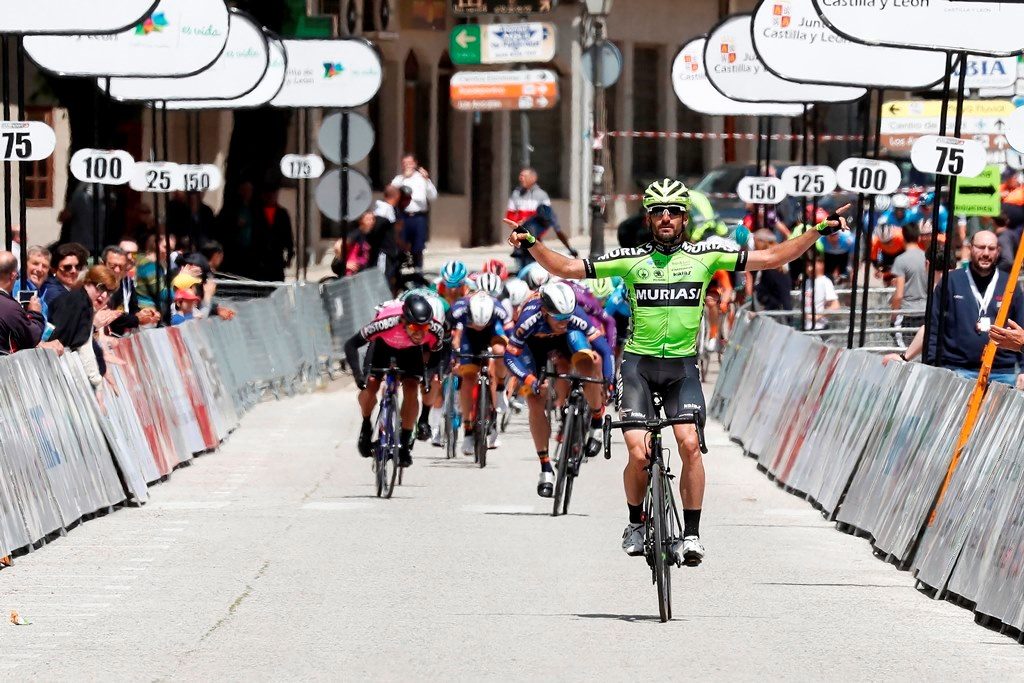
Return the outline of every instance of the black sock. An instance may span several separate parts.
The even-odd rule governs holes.
[[[467,423],[465,427],[464,434],[468,437],[473,435],[475,431],[475,427],[468,423]]]
[[[590,423],[591,429],[598,429],[598,430],[602,428],[602,416],[592,416]]]
[[[405,446],[411,450],[413,441],[413,429],[401,429],[400,442],[401,445]]]
[[[504,393],[505,389],[505,382],[501,382],[496,385],[497,392],[500,393]]]
[[[541,467],[542,472],[554,473],[550,462],[549,455],[547,450],[542,451],[538,451],[537,454],[540,461]]]
[[[371,417],[363,417],[362,420],[361,430],[364,432],[369,432],[372,428],[371,421]]]
[[[634,505],[626,503],[629,511],[629,522],[633,524],[640,524],[643,520],[643,505]]]
[[[701,509],[690,510],[684,509],[683,513],[684,531],[683,536],[699,536],[699,527],[700,523]]]
[[[418,422],[422,424],[427,424],[430,410],[430,406],[425,403],[422,407]]]

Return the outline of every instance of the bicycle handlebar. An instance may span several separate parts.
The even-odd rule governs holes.
[[[693,424],[696,428],[701,453],[707,454],[708,450],[706,445],[704,431],[704,422],[695,411],[688,411],[682,415],[670,418],[630,419],[625,420],[613,421],[610,415],[605,416],[603,424],[603,435],[605,460],[611,458],[611,430],[632,427],[639,427],[647,431],[648,433],[658,431],[666,427],[684,424]]]
[[[486,353],[478,353],[476,354],[459,352],[454,355],[460,358],[482,359],[495,360],[504,358],[504,354]]]

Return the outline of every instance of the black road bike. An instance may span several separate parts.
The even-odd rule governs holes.
[[[373,444],[374,448],[372,467],[375,476],[377,497],[389,498],[392,496],[395,484],[402,485],[403,469],[399,465],[399,453],[401,436],[398,393],[399,382],[397,365],[392,357],[388,368],[371,368],[370,372],[384,375],[384,388],[378,411],[376,425],[377,441]]]
[[[553,505],[552,516],[568,514],[574,483],[581,466],[588,456],[587,447],[591,411],[583,391],[583,387],[585,383],[604,384],[604,379],[595,379],[574,374],[561,374],[544,372],[545,376],[552,379],[569,381],[570,391],[563,408],[563,416],[558,449],[556,453],[555,466],[556,477],[553,495]],[[610,457],[610,453],[606,452],[606,458]],[[588,455],[596,456],[596,452]]]
[[[652,573],[652,580],[657,589],[661,622],[666,622],[672,618],[670,572],[672,565],[682,566],[682,561],[673,550],[673,545],[681,538],[682,524],[675,500],[672,483],[675,478],[669,468],[669,450],[662,447],[661,429],[682,424],[693,424],[696,428],[701,452],[707,454],[703,417],[695,410],[674,418],[661,418],[661,402],[656,398],[656,418],[646,420],[640,419],[613,421],[610,416],[606,416],[603,427],[604,446],[605,454],[609,457],[611,445],[611,430],[629,427],[638,427],[647,430],[649,440],[647,469],[649,480],[644,501],[645,546],[644,553]]]

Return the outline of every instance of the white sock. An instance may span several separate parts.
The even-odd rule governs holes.
[[[442,423],[442,418],[443,408],[432,407],[428,417],[428,423],[433,430],[439,429]]]

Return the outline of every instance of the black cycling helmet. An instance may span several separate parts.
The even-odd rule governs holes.
[[[402,314],[405,321],[410,324],[427,324],[433,319],[433,310],[426,298],[421,295],[414,294],[407,297],[403,303]]]

